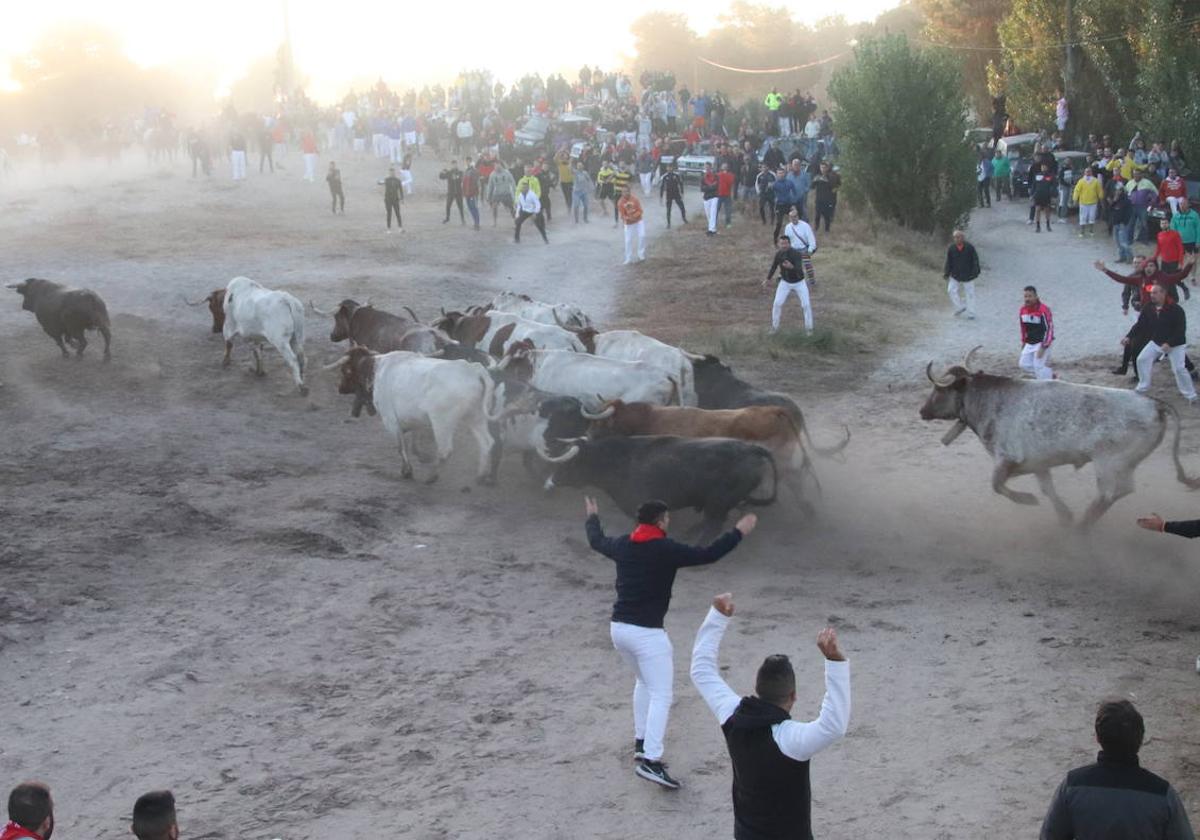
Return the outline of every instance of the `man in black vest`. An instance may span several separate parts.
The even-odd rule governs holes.
[[[825,693],[819,717],[813,722],[791,721],[790,712],[796,698],[794,669],[785,655],[768,656],[758,670],[754,696],[741,698],[721,678],[717,660],[720,641],[735,610],[731,594],[718,595],[696,637],[691,666],[691,679],[719,721],[733,765],[734,840],[812,840],[809,759],[838,740],[847,732],[851,705],[849,665],[838,646],[834,629],[822,629],[816,643],[825,658]]]

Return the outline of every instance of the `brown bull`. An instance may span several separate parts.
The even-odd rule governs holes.
[[[223,332],[225,317],[223,302],[226,291],[225,287],[214,290],[206,297],[194,302],[184,298],[185,303],[190,306],[208,305],[213,322],[211,332],[219,334]]]
[[[678,406],[659,406],[648,402],[607,401],[596,414],[580,409],[581,416],[590,422],[593,436],[609,434],[624,436],[669,435],[691,438],[730,438],[761,444],[770,450],[783,471],[795,470],[798,474],[811,473],[814,481],[819,486],[800,437],[800,431],[790,411],[782,406],[751,406],[737,409],[711,410]]]

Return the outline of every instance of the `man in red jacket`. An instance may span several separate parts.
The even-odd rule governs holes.
[[[1022,350],[1019,361],[1020,369],[1040,380],[1054,380],[1055,375],[1049,365],[1051,348],[1054,338],[1052,314],[1049,308],[1041,302],[1035,287],[1030,285],[1024,288],[1024,301],[1019,313]]]
[[[54,828],[53,805],[51,794],[47,785],[37,782],[26,782],[20,784],[11,791],[8,802],[8,815],[9,821],[0,832],[0,840],[50,840]]]
[[[736,181],[736,177],[730,170],[729,163],[722,163],[720,171],[717,176],[718,214],[723,207],[725,218],[725,227],[729,229],[731,225],[732,207],[732,194]]]

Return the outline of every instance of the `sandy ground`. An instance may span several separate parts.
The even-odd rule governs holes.
[[[0,202],[0,275],[49,277],[97,289],[114,315],[114,362],[65,362],[12,294],[0,311],[0,564],[0,672],[6,675],[0,760],[5,784],[36,776],[54,786],[61,837],[125,838],[132,799],[151,787],[173,787],[188,838],[339,838],[374,834],[418,838],[728,837],[730,773],[717,726],[685,677],[692,637],[714,592],[733,590],[740,614],[722,653],[729,681],[747,691],[762,655],[786,650],[800,667],[798,717],[814,714],[822,694],[815,632],[833,622],[853,662],[854,710],[849,737],[813,763],[818,837],[1001,838],[1033,834],[1063,771],[1090,758],[1093,703],[1106,693],[1133,696],[1148,720],[1144,764],[1173,780],[1193,812],[1200,807],[1195,656],[1200,653],[1195,547],[1131,527],[1136,512],[1194,517],[1197,499],[1181,491],[1161,451],[1138,472],[1138,490],[1087,536],[1058,528],[1050,508],[1020,508],[990,493],[986,455],[968,434],[946,450],[937,442],[945,427],[917,420],[928,357],[950,360],[980,342],[991,368],[1015,367],[1018,289],[1033,280],[1056,313],[1064,374],[1101,382],[1121,327],[1116,287],[1089,268],[1103,246],[1025,229],[1020,205],[977,217],[974,236],[985,261],[978,322],[958,322],[937,306],[923,314],[919,340],[849,372],[839,389],[812,387],[817,361],[790,369],[731,359],[746,376],[800,395],[816,436],[828,440],[843,421],[855,431],[845,462],[818,461],[825,489],[816,523],[782,506],[765,511],[762,527],[723,563],[680,574],[668,623],[678,655],[667,759],[686,787],[669,794],[632,776],[629,688],[607,636],[612,567],[586,550],[579,493],[545,496],[509,458],[498,489],[474,488],[467,440],[432,488],[401,481],[393,446],[376,419],[353,420],[319,363],[336,358],[325,318],[308,317],[312,396],[298,397],[274,353],[264,380],[250,375],[244,347],[227,371],[204,312],[181,305],[241,273],[327,303],[351,294],[421,311],[482,300],[504,286],[581,304],[614,327],[624,281],[618,232],[599,220],[580,230],[552,222],[551,245],[441,223],[441,203],[428,191],[405,206],[406,234],[384,234],[377,165],[346,162],[347,216],[330,217],[323,183],[303,185],[294,168],[267,180],[194,182],[178,169],[63,172],[48,188],[9,183]],[[685,271],[652,250],[642,271],[679,286],[680,316],[722,302],[688,298]],[[1065,498],[1079,510],[1093,491],[1089,468],[1059,481]],[[1200,472],[1196,416],[1184,427],[1188,466]],[[701,257],[707,240],[695,225],[673,232]],[[431,191],[436,172],[423,160],[418,185]],[[611,532],[627,526],[602,498]]]

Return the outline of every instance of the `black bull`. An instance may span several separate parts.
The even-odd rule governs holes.
[[[81,357],[87,345],[85,331],[95,329],[104,337],[104,361],[110,360],[111,337],[109,316],[103,300],[92,290],[74,289],[48,280],[33,278],[9,286],[23,296],[23,309],[33,312],[45,332],[56,342],[65,358],[69,358],[68,343],[76,349],[77,356]]]
[[[756,444],[725,438],[690,439],[673,436],[631,436],[574,441],[564,454],[554,457],[556,468],[546,487],[591,485],[604,490],[624,512],[632,516],[640,504],[649,499],[660,499],[672,510],[692,508],[702,513],[701,532],[708,536],[719,532],[732,508],[748,505],[765,506],[775,502],[778,479],[774,458],[769,450]],[[766,499],[751,496],[770,473],[771,493]]]

